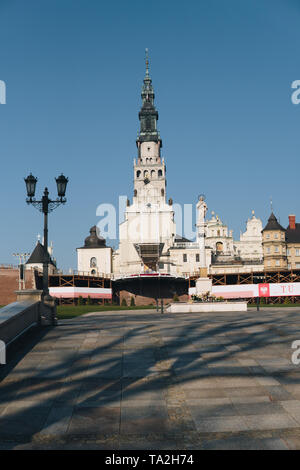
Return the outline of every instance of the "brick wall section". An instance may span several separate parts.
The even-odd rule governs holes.
[[[128,307],[130,304],[131,298],[134,297],[136,307],[137,306],[152,305],[156,305],[156,302],[154,298],[146,297],[138,295],[136,295],[124,290],[120,291],[120,305],[122,301],[125,297]],[[187,293],[183,295],[179,296],[179,301],[183,302],[187,302],[188,298],[188,297]],[[173,301],[172,297],[168,299],[163,299],[164,306],[165,305],[169,303]],[[160,301],[159,299],[159,303],[160,305]]]
[[[16,301],[16,296],[15,291],[19,289],[19,272],[18,268],[4,268],[0,267],[0,305],[3,306]],[[34,276],[33,271],[26,271],[25,278],[25,287],[28,289],[34,289],[35,287]]]

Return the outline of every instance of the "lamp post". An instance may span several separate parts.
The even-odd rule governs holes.
[[[254,274],[253,279],[254,284],[258,284],[264,282],[264,276],[260,275],[255,275]],[[256,298],[256,303],[257,311],[259,311],[260,302],[260,298],[258,293],[258,296]]]
[[[55,201],[48,198],[49,192],[47,186],[44,190],[44,193],[41,200],[39,201],[35,199],[35,192],[37,180],[31,173],[27,178],[24,178],[25,183],[26,183],[27,195],[28,196],[26,200],[27,204],[31,204],[41,212],[43,212],[44,216],[44,248],[45,254],[43,262],[43,299],[49,298],[48,275],[49,256],[48,251],[48,213],[52,211],[60,205],[66,203],[65,195],[68,179],[62,174],[57,178],[55,178],[57,186],[58,197]]]

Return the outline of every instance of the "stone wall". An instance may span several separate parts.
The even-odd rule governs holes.
[[[131,293],[125,290],[121,290],[119,293],[120,297],[120,305],[123,299],[125,299],[127,303],[128,306],[130,306],[131,298],[133,297],[135,301],[135,305],[138,306],[152,305],[156,305],[156,300],[153,298],[137,295]],[[185,294],[178,296],[180,302],[187,302],[189,298],[187,294]],[[169,304],[167,303],[173,302],[173,298],[164,298],[163,301],[164,305]],[[160,305],[160,301],[159,299],[159,303]]]
[[[15,292],[19,289],[19,269],[12,267],[0,267],[0,305],[6,305],[13,302],[17,301],[17,296]],[[25,276],[25,288],[30,289],[35,288],[34,275],[34,271],[26,271]]]

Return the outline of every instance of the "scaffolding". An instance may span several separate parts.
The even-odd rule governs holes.
[[[98,276],[91,275],[87,273],[82,272],[77,274],[73,273],[66,274],[60,273],[49,275],[49,287],[76,287],[99,288],[108,288],[112,289],[112,278],[106,275]],[[71,298],[59,298],[59,304],[70,304],[74,305],[77,299]],[[38,276],[38,283],[42,283],[42,276]],[[106,299],[101,299],[100,302],[105,303]],[[112,303],[112,299],[110,299],[108,303]]]

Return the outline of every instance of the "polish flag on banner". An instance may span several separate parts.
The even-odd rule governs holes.
[[[259,284],[259,297],[269,297],[270,295],[270,289],[269,284]]]

